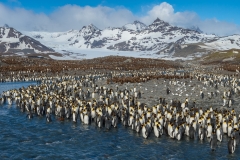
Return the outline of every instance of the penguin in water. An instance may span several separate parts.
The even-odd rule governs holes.
[[[228,141],[228,150],[230,154],[234,153],[235,151],[236,145],[235,147],[235,142],[233,141],[235,141],[234,137],[230,137],[232,138]]]
[[[70,114],[71,112],[69,107],[67,105],[65,112],[66,118],[69,119],[70,119]]]
[[[97,125],[99,128],[103,127],[103,118],[99,113],[97,116]]]
[[[137,119],[135,123],[135,129],[137,133],[139,133],[141,129],[141,124],[138,118]]]
[[[215,131],[213,131],[211,136],[210,139],[210,146],[212,150],[212,151],[216,150],[217,144],[217,136]]]
[[[127,126],[128,120],[127,116],[128,115],[124,114],[122,116],[122,122],[124,126]]]
[[[204,140],[205,134],[205,132],[204,127],[200,126],[199,131],[199,138],[200,140]]]
[[[46,120],[47,122],[51,122],[52,121],[51,116],[50,112],[49,114],[48,112],[46,115]]]
[[[77,112],[73,111],[72,116],[73,120],[72,118],[73,122],[77,123],[75,122],[77,122],[77,118],[76,113]]]
[[[106,116],[105,119],[105,127],[108,131],[111,127],[111,121],[110,116]]]
[[[115,129],[117,127],[118,119],[116,115],[114,114],[113,113],[112,121],[112,125]]]
[[[176,127],[175,130],[175,137],[177,140],[181,140],[182,136],[182,132],[181,129],[183,128]]]
[[[29,111],[26,117],[28,117],[28,119],[32,119],[33,117],[33,116],[32,112]]]
[[[4,102],[4,98],[0,98],[0,104],[1,106]]]
[[[9,105],[12,105],[12,99],[13,98],[9,97],[7,99]]]

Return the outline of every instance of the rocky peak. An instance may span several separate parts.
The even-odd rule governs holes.
[[[3,27],[5,28],[9,28],[9,25],[8,24],[4,24]]]
[[[122,27],[123,29],[136,31],[140,31],[145,29],[148,27],[143,23],[142,22],[135,20],[137,21],[135,21],[132,23],[127,24]]]
[[[92,24],[88,24],[90,25],[85,26],[84,25],[80,31],[85,32],[92,32],[92,33],[100,29],[97,28],[97,27]]]
[[[159,19],[158,17],[155,21],[154,19],[154,22],[148,26],[148,30],[152,32],[163,32],[169,30],[169,28],[173,27],[168,23],[164,21]]]
[[[169,23],[166,22],[158,18],[155,20],[154,21],[151,25],[165,26],[169,26]]]
[[[193,26],[189,27],[189,29],[195,31],[199,33],[203,33],[203,31],[197,26]]]

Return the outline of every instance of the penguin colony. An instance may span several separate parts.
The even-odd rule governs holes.
[[[25,81],[38,80],[42,78],[51,76],[54,77],[58,75],[60,76],[65,75],[81,75],[91,73],[95,71],[105,72],[114,71],[123,71],[121,72],[127,71],[152,70],[161,69],[161,70],[170,68],[175,69],[181,67],[179,63],[157,59],[138,58],[115,56],[109,56],[100,58],[92,59],[86,59],[77,61],[61,61],[49,59],[42,58],[42,59],[29,58],[13,57],[15,58],[0,55],[0,82],[6,82]]]
[[[182,80],[172,79],[158,79],[158,82],[165,84],[164,92],[165,98],[160,95],[155,104],[150,104],[144,103],[143,92],[139,90],[140,86],[127,89],[123,89],[124,85],[120,86],[116,85],[113,89],[106,84],[98,85],[98,82],[107,80],[107,74],[102,73],[90,74],[82,76],[73,76],[47,77],[41,78],[41,84],[24,88],[10,90],[3,92],[0,101],[1,105],[5,103],[11,105],[15,102],[20,110],[27,113],[26,117],[31,119],[35,116],[39,116],[46,117],[46,122],[51,122],[53,114],[59,121],[69,120],[74,123],[93,124],[100,128],[105,128],[109,130],[113,127],[117,127],[119,123],[132,129],[140,134],[145,138],[152,136],[160,137],[164,134],[173,139],[182,140],[185,135],[192,139],[198,139],[201,141],[208,139],[212,150],[216,150],[217,145],[217,141],[221,142],[223,138],[223,133],[229,137],[228,148],[229,153],[234,153],[235,149],[239,142],[240,115],[232,108],[234,97],[239,96],[239,79],[233,76],[194,73],[191,78]],[[206,108],[195,102],[199,99],[203,101],[210,101],[217,97],[222,97],[221,105],[214,109],[210,105]],[[185,94],[188,80],[189,84],[193,79],[197,81],[203,85],[194,86],[200,90],[195,91],[194,87],[190,88],[195,92]],[[113,77],[134,77],[132,73],[117,73]],[[179,97],[179,99],[167,99],[171,94]],[[217,92],[207,93],[209,87]],[[191,96],[197,96],[195,101]],[[219,91],[220,86],[225,90]],[[144,88],[144,92],[148,89]]]

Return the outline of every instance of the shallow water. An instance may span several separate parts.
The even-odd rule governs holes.
[[[88,125],[84,125],[80,123],[74,124],[70,121],[59,122],[53,118],[53,122],[47,124],[44,117],[35,117],[29,121],[26,117],[26,113],[21,113],[20,109],[14,104],[10,106],[6,104],[0,107],[0,137],[1,141],[0,146],[0,151],[1,159],[238,159],[240,156],[240,147],[238,146],[234,154],[228,154],[227,143],[228,139],[225,135],[222,143],[218,142],[218,146],[215,152],[211,151],[208,140],[202,142],[198,140],[190,140],[186,137],[180,141],[174,140],[164,135],[159,138],[155,138],[153,132],[148,139],[144,139],[141,135],[130,129],[119,124],[117,128],[113,128],[109,131],[97,128],[94,124]],[[4,90],[18,88],[32,84],[37,84],[33,82],[18,82],[14,83],[0,83],[0,94]]]

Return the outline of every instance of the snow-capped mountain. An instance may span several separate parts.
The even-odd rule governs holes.
[[[196,31],[200,33],[204,33],[203,32],[198,26],[192,26],[188,28],[188,29]]]
[[[20,32],[11,27],[7,26],[9,25],[4,25],[4,27],[0,27],[0,53],[14,53],[18,52],[37,53],[47,53],[54,52],[54,50],[48,47],[47,47],[34,39],[28,36],[24,35]]]
[[[217,38],[215,35],[207,35],[194,30],[186,29],[174,26],[157,18],[153,23],[148,26],[138,21],[135,21],[131,24],[127,24],[122,27],[116,28],[108,28],[101,30],[93,25],[84,26],[79,30],[71,30],[67,32],[57,32],[53,33],[45,32],[26,32],[25,34],[38,39],[42,43],[51,47],[55,50],[59,52],[66,51],[79,51],[83,49],[102,49],[116,51],[126,51],[147,52],[172,55],[176,52],[177,48],[182,48],[181,44],[182,45],[190,44],[195,43],[205,43]]]
[[[147,26],[143,23],[139,21],[135,21],[132,23],[130,23],[123,26],[122,28],[128,30],[137,31],[141,31],[147,28]]]
[[[129,56],[134,53],[139,53],[139,55],[156,55],[173,56],[184,57],[191,55],[211,52],[213,50],[222,50],[234,48],[236,49],[240,49],[240,35],[234,35],[225,37],[221,37],[211,34],[205,34],[197,27],[193,27],[189,29],[173,26],[168,23],[157,18],[153,23],[148,26],[139,21],[135,21],[131,24],[127,24],[121,27],[109,27],[102,30],[91,24],[83,27],[79,30],[70,30],[66,32],[38,32],[40,31],[23,32],[24,34],[37,40],[43,44],[50,47],[56,51],[65,55],[73,55],[76,57],[89,54],[90,53],[100,53],[98,54],[107,53],[111,54],[114,53],[128,53]],[[27,48],[26,43],[25,46],[21,45],[20,46]],[[11,38],[11,43],[14,42]],[[1,38],[6,40],[6,35],[5,38]]]

